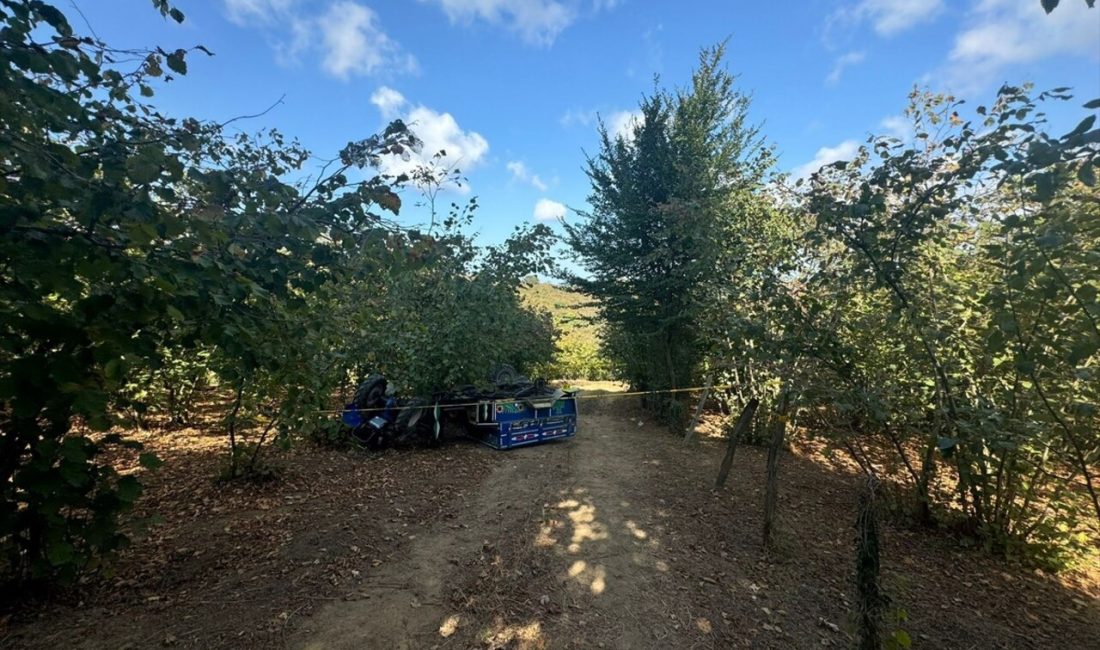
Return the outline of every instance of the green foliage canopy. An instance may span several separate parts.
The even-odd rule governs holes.
[[[697,327],[706,311],[708,294],[721,283],[727,293],[740,280],[737,272],[747,241],[747,227],[761,207],[759,199],[774,157],[748,119],[749,97],[735,89],[735,79],[722,68],[723,45],[701,52],[699,65],[688,88],[674,92],[658,89],[640,103],[640,116],[627,135],[611,134],[600,124],[600,152],[588,160],[587,172],[592,184],[591,210],[579,224],[567,225],[567,240],[588,275],[572,278],[573,285],[596,300],[606,321],[605,348],[621,377],[639,389],[681,388],[698,380],[709,343]],[[666,402],[670,423],[684,415],[677,400]]]
[[[372,173],[383,157],[419,152],[420,140],[399,120],[375,136],[351,143],[315,175],[306,174],[310,153],[275,131],[234,135],[223,124],[164,116],[149,103],[157,85],[187,73],[189,60],[206,49],[119,51],[95,38],[77,35],[62,13],[47,2],[0,0],[0,346],[0,547],[6,572],[17,577],[70,577],[126,543],[118,518],[142,493],[137,475],[117,473],[103,455],[111,445],[140,446],[118,435],[121,414],[153,412],[166,403],[173,419],[185,421],[196,390],[210,387],[231,441],[230,476],[240,471],[237,435],[254,424],[283,438],[324,425],[318,408],[331,406],[337,389],[375,360],[391,359],[412,387],[428,391],[487,371],[488,361],[539,362],[549,357],[553,332],[546,321],[521,307],[516,292],[521,276],[538,268],[547,244],[545,227],[522,232],[498,249],[479,251],[456,229],[439,238],[401,229],[388,219],[401,208],[400,187],[409,179]],[[181,22],[184,15],[162,0],[152,3],[166,17]],[[480,337],[508,342],[478,356]],[[158,459],[145,453],[141,463],[154,468]],[[498,317],[484,318],[489,304]]]

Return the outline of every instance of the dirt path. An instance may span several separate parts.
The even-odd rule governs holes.
[[[759,543],[763,450],[749,447],[738,451],[728,491],[710,490],[722,451],[718,439],[687,447],[636,412],[617,406],[615,411],[582,414],[582,429],[574,440],[499,453],[490,475],[450,521],[439,524],[414,542],[408,553],[364,581],[360,600],[330,603],[300,626],[288,645],[313,650],[348,648],[518,648],[731,648],[847,647],[851,645],[851,523],[858,479],[796,454],[783,456],[778,549],[765,557]],[[884,582],[909,620],[902,624],[918,647],[971,648],[1064,648],[1100,632],[1100,610],[1091,586],[1080,592],[1036,573],[1012,570],[993,558],[970,553],[964,561],[950,541],[929,533],[891,530],[886,537]]]
[[[221,440],[200,435],[148,437],[147,445],[170,460],[141,503],[143,514],[163,513],[166,519],[120,556],[115,573],[0,614],[0,647],[37,648],[259,648],[284,647],[324,650],[351,648],[469,650],[852,647],[853,525],[859,477],[836,458],[815,453],[804,439],[781,458],[776,550],[764,555],[760,542],[764,450],[746,446],[738,451],[726,490],[710,489],[722,454],[722,440],[708,437],[686,446],[623,399],[586,405],[576,439],[499,453],[465,441],[436,450],[418,449],[369,454],[299,445],[286,456],[284,479],[265,486],[225,485],[212,480],[209,469],[222,457]],[[1100,635],[1100,581],[1097,569],[1048,576],[961,545],[945,531],[904,528],[887,521],[883,546],[884,585],[916,648],[1089,648]]]
[[[564,449],[548,446],[519,450],[497,465],[483,483],[479,495],[461,506],[457,515],[433,527],[428,533],[414,540],[402,556],[372,571],[353,600],[333,603],[308,620],[289,641],[290,647],[313,648],[428,648],[442,640],[440,630],[452,614],[447,586],[459,567],[477,561],[496,545],[493,540],[512,533],[512,518],[506,518],[505,512],[530,507],[539,487],[548,484],[531,470],[554,460]]]
[[[664,510],[645,498],[648,469],[663,462],[654,456],[652,444],[634,444],[647,435],[630,430],[633,422],[605,415],[586,416],[583,429],[575,440],[510,451],[460,518],[417,540],[404,561],[391,564],[365,582],[361,600],[332,603],[307,622],[291,641],[291,646],[305,648],[400,648],[465,647],[471,643],[492,646],[540,647],[556,637],[574,647],[656,647],[684,625],[676,620],[679,590],[670,584],[669,565],[663,546]]]

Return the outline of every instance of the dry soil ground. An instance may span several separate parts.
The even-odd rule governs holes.
[[[144,648],[148,647],[433,648],[798,648],[851,646],[854,519],[858,477],[797,447],[782,458],[778,548],[765,556],[760,543],[764,450],[741,447],[726,490],[711,490],[722,451],[720,439],[685,446],[623,400],[583,403],[581,431],[573,440],[502,452],[459,441],[440,449],[363,454],[298,446],[285,459],[284,480],[259,486],[224,485],[211,479],[221,441],[194,433],[148,437],[168,462],[150,481],[141,514],[161,513],[165,521],[149,527],[120,558],[113,576],[96,578],[67,592],[37,596],[22,594],[0,624],[0,645],[11,647]],[[884,582],[916,648],[1086,648],[1100,639],[1100,582],[1094,569],[1051,577],[961,547],[944,533],[887,526],[883,552]]]

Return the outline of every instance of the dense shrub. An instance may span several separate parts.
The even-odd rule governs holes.
[[[393,122],[382,133],[350,144],[318,174],[306,173],[310,153],[273,130],[255,136],[230,134],[222,124],[163,116],[149,102],[156,82],[186,74],[189,61],[204,49],[121,53],[95,38],[77,35],[59,10],[44,2],[0,1],[0,351],[0,550],[3,572],[16,578],[71,577],[125,543],[118,518],[142,492],[138,475],[119,476],[102,457],[111,445],[137,446],[113,432],[121,418],[140,424],[150,415],[187,423],[201,403],[213,409],[230,442],[227,476],[268,474],[258,453],[266,441],[327,429],[333,418],[317,411],[331,406],[338,390],[368,365],[393,372],[419,391],[473,379],[498,360],[531,365],[549,359],[553,332],[545,319],[521,307],[516,291],[523,274],[539,269],[547,238],[545,226],[519,233],[498,249],[478,250],[453,222],[442,237],[402,229],[388,218],[402,207],[397,189],[411,180],[372,172],[384,157],[419,152],[420,142],[402,122]],[[153,5],[176,22],[184,16],[162,0]],[[141,463],[153,468],[159,461],[147,453]],[[259,432],[242,447],[243,435]]]

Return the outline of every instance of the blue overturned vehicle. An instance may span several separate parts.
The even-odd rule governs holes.
[[[469,436],[495,449],[505,449],[575,436],[577,426],[577,392],[551,386],[543,380],[528,380],[509,366],[502,366],[493,371],[490,384],[484,387],[466,386],[425,397],[399,398],[393,385],[381,374],[370,374],[358,387],[351,402],[345,405],[341,418],[354,443],[370,449],[380,449],[392,446],[419,444],[434,446],[449,438]]]

